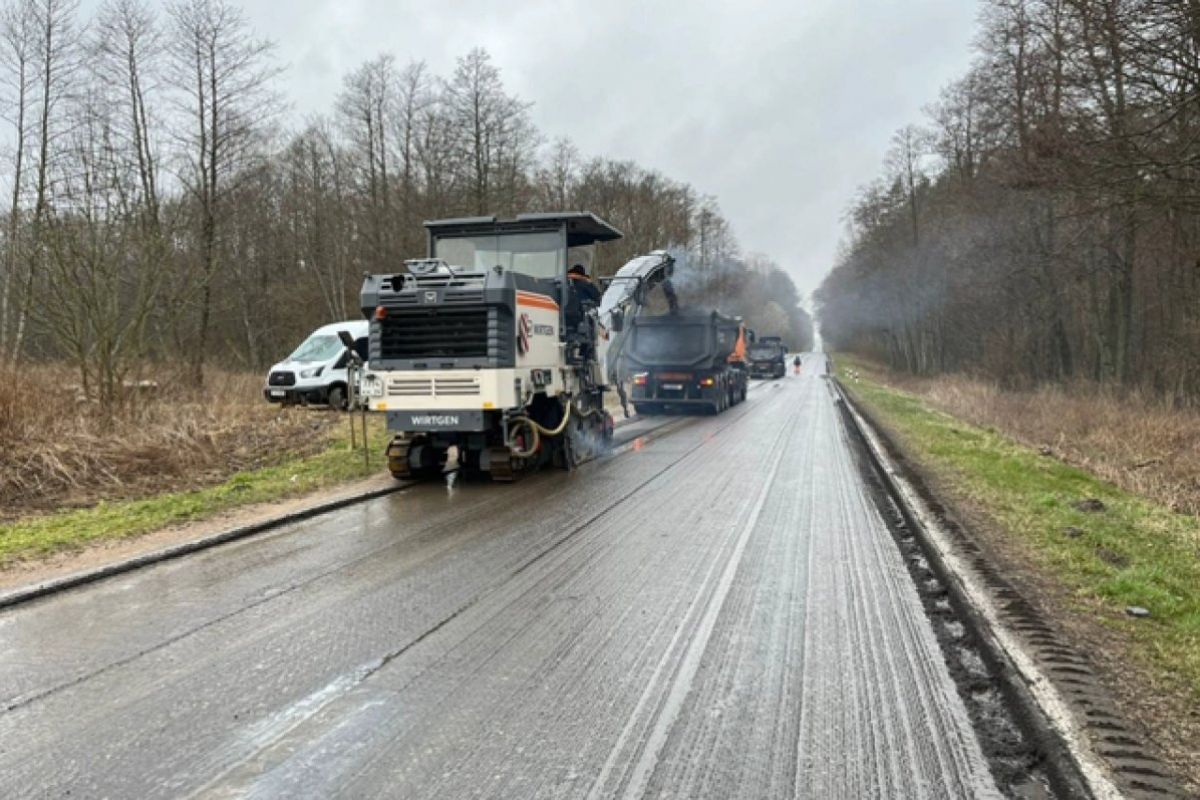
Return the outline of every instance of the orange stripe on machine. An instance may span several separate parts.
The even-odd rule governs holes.
[[[517,301],[518,305],[529,306],[558,312],[559,306],[557,303],[544,295],[521,291],[517,291]]]

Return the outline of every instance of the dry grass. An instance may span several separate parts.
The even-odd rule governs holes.
[[[97,501],[138,498],[169,489],[173,491],[212,485],[237,472],[272,464],[291,456],[314,452],[327,444],[326,431],[340,416],[306,409],[281,409],[265,402],[261,396],[262,378],[259,374],[209,372],[204,389],[198,389],[168,372],[145,376],[158,382],[158,389],[131,397],[119,411],[107,416],[93,405],[77,401],[76,374],[63,367],[0,368],[0,472],[0,520],[60,509],[94,505]]]
[[[1200,516],[1200,411],[1175,409],[1137,392],[1120,394],[1094,386],[1045,387],[1027,391],[1006,390],[977,379],[959,376],[918,379],[887,372],[873,365],[863,365],[886,383],[922,397],[930,406],[981,427],[994,429],[1016,440],[1083,469],[1130,492],[1156,500],[1176,511]]]

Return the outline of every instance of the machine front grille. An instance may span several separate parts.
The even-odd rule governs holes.
[[[408,396],[432,396],[432,381],[428,379],[394,378],[387,384],[387,392],[389,396],[399,397]]]
[[[438,377],[432,379],[428,378],[397,377],[390,380],[387,386],[388,395],[394,397],[423,397],[454,396],[458,397],[477,396],[481,395],[481,385],[478,378]]]
[[[405,275],[405,285],[414,287],[418,289],[461,287],[478,288],[482,289],[486,276],[486,272],[469,272],[463,271],[452,274],[436,273],[424,275]]]
[[[274,371],[269,374],[268,383],[271,386],[294,386],[296,381],[294,372],[288,371]]]
[[[476,396],[480,394],[481,390],[479,379],[475,378],[438,377],[435,383],[435,393],[440,396]]]
[[[464,308],[440,306],[426,309],[408,308],[391,310],[380,326],[380,348],[382,359],[486,358],[488,354],[488,309],[484,307]]]

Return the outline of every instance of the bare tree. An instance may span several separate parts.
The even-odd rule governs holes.
[[[93,68],[99,78],[114,89],[109,102],[114,106],[114,130],[131,153],[136,165],[137,175],[138,203],[147,233],[157,238],[161,222],[160,217],[158,150],[155,143],[156,125],[149,112],[156,94],[161,91],[161,75],[164,68],[165,48],[163,37],[153,12],[142,0],[108,0],[100,9],[93,30],[93,50],[96,55]]]
[[[323,120],[315,120],[292,142],[285,155],[288,205],[293,220],[289,227],[295,239],[293,250],[298,271],[315,283],[321,303],[330,319],[344,319],[351,315],[352,306],[347,297],[359,270],[353,269],[353,241],[349,234],[353,229],[344,163],[350,160],[338,150],[329,124]]]
[[[459,187],[461,182],[454,167],[457,130],[441,96],[427,104],[418,116],[415,151],[421,168],[421,186],[425,206],[432,217],[441,217],[460,209],[470,209],[469,205],[459,201]]]
[[[33,37],[32,64],[35,70],[34,131],[34,203],[29,234],[29,248],[26,252],[27,267],[22,277],[12,344],[12,354],[20,353],[23,344],[34,298],[35,280],[41,271],[45,254],[43,235],[50,210],[50,178],[53,167],[53,149],[67,129],[58,113],[68,94],[78,63],[79,32],[76,24],[77,0],[30,0],[28,12],[31,21]]]
[[[425,62],[415,61],[406,66],[399,76],[399,86],[395,124],[395,137],[397,141],[401,172],[401,228],[399,236],[400,251],[405,254],[414,253],[422,243],[417,233],[420,220],[418,208],[420,129],[422,115],[435,102],[434,87]]]
[[[901,128],[893,137],[892,147],[887,156],[886,163],[890,178],[898,183],[906,198],[911,221],[912,243],[914,248],[920,245],[920,214],[918,188],[925,180],[922,163],[926,150],[924,133],[912,125]]]
[[[182,0],[167,7],[172,26],[168,49],[172,81],[180,90],[179,108],[184,117],[175,135],[182,152],[181,177],[195,206],[198,249],[195,282],[198,304],[195,339],[192,349],[194,379],[202,383],[204,364],[210,342],[215,280],[219,270],[220,239],[226,219],[226,198],[241,175],[264,157],[271,119],[279,110],[279,101],[270,84],[281,70],[272,63],[273,43],[255,37],[242,13],[224,0]]]
[[[102,83],[97,83],[75,101],[70,132],[55,168],[56,212],[46,218],[44,269],[47,273],[44,301],[35,306],[34,316],[44,322],[50,336],[77,367],[85,393],[111,415],[123,398],[123,381],[143,352],[145,326],[161,279],[159,266],[140,257],[142,228],[137,210],[127,201],[140,179],[131,159],[121,151],[111,103]]]
[[[568,138],[562,137],[554,142],[549,153],[548,161],[539,173],[540,192],[539,199],[544,207],[562,210],[570,210],[573,206],[574,194],[579,177],[580,154],[578,149]]]
[[[392,214],[393,187],[389,173],[393,158],[392,135],[396,125],[399,79],[393,56],[384,54],[366,63],[345,77],[343,89],[336,102],[339,119],[356,154],[363,203],[365,207],[368,237],[368,256],[364,269],[381,270],[394,260],[391,243],[396,222]]]
[[[0,73],[3,78],[5,115],[13,127],[13,156],[9,210],[3,258],[3,272],[0,276],[0,360],[16,357],[17,347],[9,347],[13,294],[17,286],[26,285],[19,271],[22,267],[27,270],[31,267],[23,256],[24,249],[22,196],[25,190],[27,150],[31,134],[29,117],[35,84],[36,25],[32,3],[27,0],[13,0],[0,11]]]
[[[477,48],[459,59],[455,73],[445,88],[447,109],[459,138],[457,143],[474,212],[482,215],[494,210],[498,183],[504,179],[506,165],[519,167],[527,163],[537,141],[532,137],[528,114],[529,105],[506,93],[498,70],[485,50]]]

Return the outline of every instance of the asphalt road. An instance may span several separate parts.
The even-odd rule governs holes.
[[[998,796],[985,760],[906,567],[863,482],[816,356],[802,374],[759,386],[747,402],[722,415],[677,422],[569,475],[547,472],[512,485],[426,485],[257,537],[83,587],[0,613],[0,797],[22,797],[651,797],[961,798]]]

